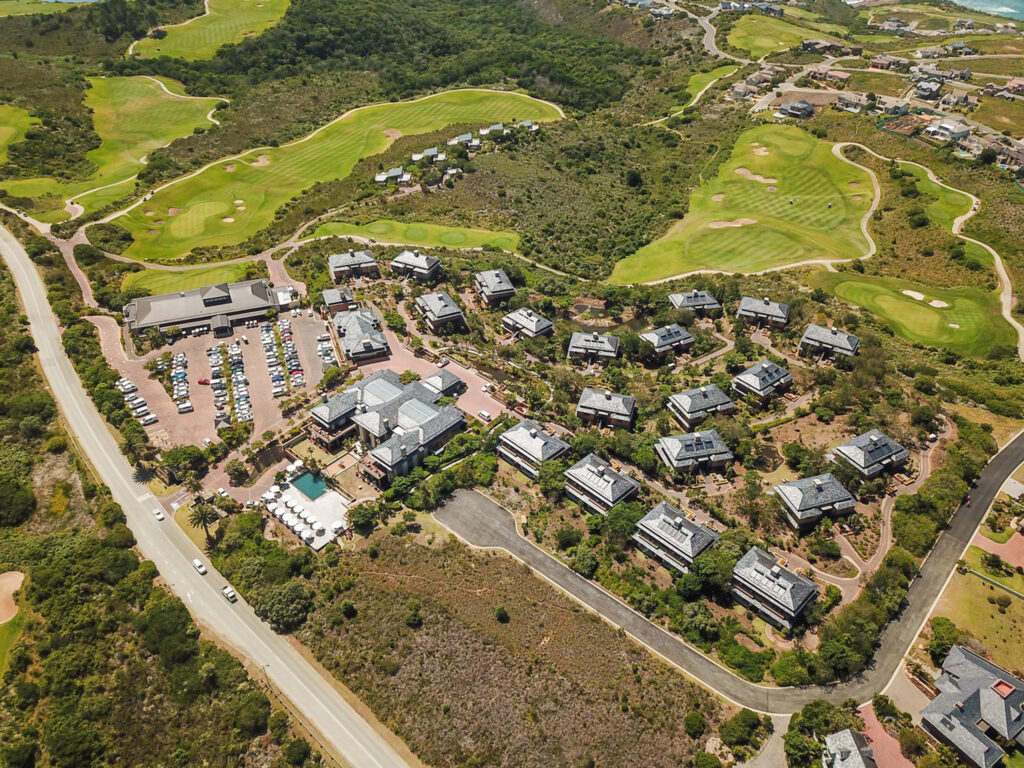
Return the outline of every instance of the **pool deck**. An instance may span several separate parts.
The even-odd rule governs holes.
[[[347,515],[348,505],[342,496],[329,488],[316,499],[311,499],[304,494],[301,489],[293,485],[289,485],[283,492],[277,502],[282,505],[284,500],[290,498],[309,512],[324,525],[324,534],[316,535],[311,542],[303,542],[316,551],[322,550],[327,544],[336,539],[339,535],[332,532],[333,523],[340,522],[344,525],[342,530],[348,527]]]

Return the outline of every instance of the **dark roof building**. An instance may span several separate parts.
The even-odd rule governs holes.
[[[346,285],[341,288],[329,288],[322,291],[322,300],[325,307],[331,315],[350,309],[356,304],[353,292]]]
[[[521,307],[505,315],[502,320],[503,327],[511,333],[530,338],[553,333],[554,329],[553,323],[532,310],[525,307]]]
[[[685,329],[676,323],[667,325],[639,334],[639,338],[650,343],[653,347],[655,356],[662,357],[671,352],[681,353],[687,351],[695,342],[694,337]]]
[[[732,389],[741,395],[752,395],[763,403],[775,395],[788,388],[793,383],[793,376],[788,370],[768,360],[764,359],[732,378]]]
[[[351,419],[358,405],[358,397],[353,393],[346,391],[327,398],[310,410],[310,416],[307,422],[307,430],[312,440],[326,450],[333,452],[341,442],[352,426]]]
[[[772,301],[767,297],[760,299],[748,297],[742,297],[736,317],[756,326],[784,327],[788,323],[790,310],[789,305]]]
[[[669,436],[660,438],[655,446],[656,453],[668,467],[679,472],[690,473],[722,468],[733,460],[733,456],[725,443],[714,429],[705,431]]]
[[[337,313],[334,317],[334,323],[342,351],[346,359],[356,363],[388,355],[390,351],[388,342],[382,331],[376,314],[369,308],[360,308]]]
[[[495,269],[475,273],[475,281],[478,293],[489,304],[495,304],[508,299],[515,295],[516,289],[504,270]]]
[[[230,332],[231,327],[252,319],[264,319],[268,310],[276,310],[278,306],[274,291],[267,278],[233,283],[222,283],[195,289],[134,299],[123,308],[125,323],[130,330],[138,332],[154,328],[164,333],[171,328],[177,328],[184,332],[215,327],[222,332]]]
[[[856,505],[856,500],[848,490],[830,473],[813,476],[775,485],[771,491],[780,501],[785,509],[788,523],[797,530],[804,530],[812,528],[822,516],[832,517],[852,513]]]
[[[953,747],[967,763],[978,768],[990,768],[1001,761],[1006,752],[997,741],[1024,746],[1024,682],[1003,669],[967,649],[957,645],[952,648],[942,666],[943,672],[934,683],[940,694],[921,711],[922,726],[934,736]]]
[[[500,456],[529,477],[534,479],[538,477],[541,463],[559,458],[570,449],[568,443],[553,435],[536,422],[525,418],[517,425],[507,430],[500,436],[497,451]]]
[[[805,331],[799,343],[798,349],[801,354],[807,354],[823,356],[830,356],[836,354],[847,356],[855,356],[859,348],[859,339],[856,335],[850,334],[832,327],[828,328],[811,323]]]
[[[567,354],[568,358],[591,362],[615,359],[618,355],[620,339],[612,335],[605,335],[589,332],[574,332],[570,339]]]
[[[699,316],[707,315],[721,309],[721,305],[707,290],[695,290],[682,293],[670,294],[668,298],[674,307],[681,309],[689,309]]]
[[[437,274],[441,265],[441,261],[438,257],[416,251],[404,250],[390,262],[390,266],[393,272],[399,275],[412,277],[418,280],[425,281],[433,279]]]
[[[428,377],[422,380],[423,385],[434,391],[440,396],[445,397],[453,397],[466,388],[465,382],[458,376],[446,368],[440,368]]]
[[[636,532],[633,537],[634,542],[666,567],[681,573],[686,573],[696,557],[714,545],[721,538],[716,532],[692,519],[674,506],[663,501],[656,506],[636,524]]]
[[[873,752],[864,736],[850,729],[846,729],[826,736],[822,757],[823,768],[879,768],[873,757]]]
[[[669,397],[667,404],[669,410],[685,428],[691,429],[709,417],[719,413],[728,413],[737,409],[735,404],[716,384],[708,384],[698,388],[675,394]]]
[[[348,277],[355,277],[367,275],[375,275],[379,273],[378,265],[371,251],[367,250],[355,251],[351,249],[346,252],[328,255],[328,268],[332,278],[335,282]]]
[[[627,428],[631,427],[636,414],[636,401],[634,397],[588,387],[583,390],[575,411],[577,417],[585,422],[602,426],[617,426]]]
[[[565,472],[567,495],[590,510],[603,514],[616,505],[631,498],[638,490],[640,486],[639,482],[627,475],[614,470],[608,462],[593,454],[589,454]]]
[[[830,459],[841,458],[860,472],[865,477],[873,477],[886,470],[895,468],[905,463],[909,457],[909,452],[898,443],[877,429],[873,429],[835,447],[828,455]]]
[[[801,574],[786,568],[769,553],[758,547],[753,547],[738,561],[733,571],[731,594],[739,603],[755,611],[768,622],[779,628],[792,629],[804,611],[818,596],[819,588],[814,582]]]
[[[446,291],[437,291],[432,293],[424,294],[416,298],[415,303],[430,329],[434,331],[448,325],[461,325],[465,323],[465,318],[462,311]]]

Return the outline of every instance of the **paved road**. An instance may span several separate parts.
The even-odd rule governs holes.
[[[63,349],[58,324],[48,304],[44,284],[19,242],[4,228],[0,227],[0,251],[11,269],[39,351],[39,359],[57,403],[78,443],[123,509],[143,555],[155,563],[168,586],[183,600],[196,620],[264,670],[269,679],[326,740],[329,750],[358,768],[408,768],[416,763],[414,758],[400,755],[284,638],[271,631],[242,600],[232,606],[218,593],[226,581],[207,563],[209,574],[201,577],[190,564],[194,557],[206,559],[172,520],[157,522],[151,511],[159,505],[147,487],[133,480],[133,469],[122,456],[117,443],[89,399]]]
[[[816,697],[838,702],[850,698],[863,702],[884,689],[901,666],[902,660],[910,647],[1005,479],[1024,461],[1024,433],[1020,434],[989,462],[972,492],[973,505],[959,507],[949,527],[942,533],[911,586],[903,612],[883,630],[873,665],[854,679],[837,685],[776,689],[748,683],[669,632],[657,626],[593,582],[582,577],[520,535],[509,512],[480,493],[463,491],[434,513],[439,522],[471,545],[505,550],[532,568],[535,572],[691,676],[738,705],[769,714],[791,714]]]

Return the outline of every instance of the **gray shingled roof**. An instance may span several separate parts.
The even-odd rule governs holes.
[[[775,302],[766,297],[759,299],[748,297],[742,297],[740,303],[737,316],[752,319],[762,319],[784,323],[788,322],[790,308],[788,304]]]
[[[520,423],[504,432],[499,439],[499,444],[506,444],[519,453],[530,458],[533,462],[538,463],[554,459],[566,452],[570,448],[567,443],[549,432],[536,422],[528,419],[523,419]]]
[[[422,381],[424,385],[442,394],[462,385],[464,386],[463,380],[458,376],[446,368],[440,368]]]
[[[639,488],[639,482],[632,478],[613,469],[609,463],[594,454],[589,454],[564,472],[567,481],[587,490],[589,494],[601,500],[609,507],[614,506]]]
[[[355,251],[350,249],[349,251],[341,253],[331,254],[328,257],[328,266],[330,271],[346,269],[359,268],[376,264],[373,254],[368,250]]]
[[[631,396],[588,387],[583,390],[577,405],[577,414],[582,412],[589,414],[605,414],[622,418],[631,419],[635,411],[637,401]]]
[[[732,459],[732,455],[725,443],[714,429],[697,432],[670,436],[660,438],[655,447],[658,454],[667,465],[678,470],[688,470],[701,463],[708,462],[728,461]]]
[[[503,317],[503,322],[507,322],[517,329],[527,331],[533,335],[538,335],[546,332],[553,327],[552,322],[527,307],[522,307],[507,314]]]
[[[791,512],[796,519],[806,519],[819,517],[824,513],[834,511],[847,511],[855,505],[856,501],[850,492],[830,473],[799,479],[774,486],[771,492],[775,494]]]
[[[355,412],[358,402],[358,394],[350,391],[346,391],[330,397],[324,402],[313,407],[310,412],[318,421],[329,427],[337,427],[339,421],[347,421]]]
[[[771,361],[765,359],[760,361],[746,370],[734,377],[732,381],[734,387],[750,391],[760,396],[767,396],[773,394],[779,388],[793,381],[792,373]]]
[[[429,271],[441,262],[438,257],[428,254],[424,254],[417,250],[404,250],[396,257],[391,262],[392,269],[399,267],[408,270]]]
[[[873,474],[884,467],[901,463],[909,457],[909,452],[898,443],[877,429],[873,429],[833,448],[832,454],[842,457],[864,474]]]
[[[780,565],[774,556],[759,547],[753,547],[736,563],[732,577],[750,591],[762,598],[768,603],[782,608],[790,615],[799,614],[807,604],[817,596],[819,589],[817,585],[806,577]]]
[[[669,399],[670,409],[675,410],[687,420],[692,421],[718,413],[733,410],[736,404],[715,384],[709,384],[704,386],[672,395]]]
[[[847,729],[826,736],[823,757],[824,768],[879,768],[866,739],[862,734]]]
[[[668,296],[669,300],[676,308],[687,309],[694,309],[711,310],[720,308],[720,304],[707,290],[695,290],[682,293],[675,293]]]
[[[475,274],[475,279],[478,287],[483,291],[486,296],[508,294],[515,294],[515,287],[505,272],[500,269],[482,271]]]
[[[389,345],[385,336],[373,311],[367,308],[362,308],[340,312],[334,316],[334,324],[339,337],[342,350],[348,360],[374,353],[382,354],[388,351]]]
[[[636,524],[638,534],[642,533],[655,542],[670,555],[681,560],[686,564],[692,563],[695,558],[719,541],[720,536],[708,527],[686,517],[681,510],[663,500]]]
[[[168,327],[174,325],[184,325],[207,319],[217,315],[234,315],[246,312],[254,312],[277,307],[276,298],[267,278],[229,284],[225,283],[172,293],[136,298],[123,308],[126,321],[131,327],[142,329],[154,326]]]
[[[461,310],[446,291],[437,291],[435,292],[421,295],[416,300],[416,304],[425,315],[433,321],[454,320],[464,318]]]
[[[618,337],[611,335],[604,335],[591,332],[574,332],[571,337],[568,349],[568,354],[594,354],[605,357],[613,357],[617,355],[620,341]]]
[[[857,353],[860,341],[857,336],[834,328],[828,328],[811,323],[805,331],[800,341],[801,346],[805,345],[830,350],[836,353],[851,356]]]
[[[694,337],[685,329],[676,323],[672,323],[640,334],[639,337],[653,345],[655,353],[659,354],[680,346],[691,346],[694,342]]]
[[[354,300],[354,295],[350,288],[343,286],[340,288],[329,288],[322,291],[322,298],[325,305],[344,303],[352,303]]]

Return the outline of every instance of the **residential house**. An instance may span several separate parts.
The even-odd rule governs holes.
[[[656,453],[669,468],[679,472],[688,474],[724,469],[733,460],[733,456],[723,440],[715,429],[659,438],[655,446]]]
[[[811,69],[808,74],[811,79],[819,81],[839,84],[843,84],[849,80],[853,74],[842,70],[831,69],[823,65]]]
[[[733,570],[731,594],[738,603],[754,611],[770,624],[781,629],[793,629],[806,609],[817,599],[819,587],[805,576],[787,568],[768,552],[758,547],[752,547],[737,563]]]
[[[591,332],[574,332],[570,339],[567,354],[567,358],[588,362],[603,362],[617,358],[620,341],[618,337],[611,335],[604,335]]]
[[[684,428],[691,430],[706,419],[717,414],[731,413],[737,409],[735,404],[716,384],[708,384],[698,388],[671,395],[668,399],[667,404],[668,409]]]
[[[894,18],[883,20],[878,26],[884,31],[889,32],[893,32],[897,34],[901,34],[907,30],[908,24],[902,20]]]
[[[940,58],[946,56],[948,52],[945,46],[928,46],[918,50],[916,54],[918,58],[929,59]]]
[[[971,19],[959,18],[955,20],[953,28],[955,30],[962,30],[973,31],[975,28],[975,22]]]
[[[468,145],[474,140],[472,133],[464,133],[447,140],[447,146]]]
[[[743,101],[750,100],[760,95],[760,90],[756,87],[749,85],[744,82],[736,82],[731,85],[727,95],[730,100],[735,101]]]
[[[509,332],[523,337],[532,338],[543,335],[553,334],[554,330],[553,323],[532,310],[525,307],[521,307],[505,315],[502,319],[502,326]]]
[[[949,44],[949,50],[952,55],[957,56],[967,56],[976,54],[977,52],[969,46],[963,41],[954,41]]]
[[[866,738],[860,733],[847,729],[826,736],[822,757],[822,768],[879,768],[873,756],[873,751],[868,745]]]
[[[716,532],[694,520],[691,514],[686,515],[672,504],[662,501],[636,524],[632,541],[666,567],[680,573],[687,573],[695,558],[716,544],[721,538]]]
[[[479,129],[479,136],[487,136],[493,134],[502,135],[504,131],[504,125],[500,123]]]
[[[640,487],[640,483],[628,475],[615,470],[608,462],[592,453],[588,455],[564,472],[566,482],[565,491],[568,496],[589,510],[605,515],[611,508],[633,497]]]
[[[800,354],[813,355],[824,357],[834,355],[852,356],[857,354],[859,347],[859,338],[855,335],[837,329],[833,327],[825,327],[814,324],[810,324],[805,331],[799,343],[798,349]]]
[[[784,9],[777,5],[766,2],[754,2],[752,6],[764,15],[780,18],[784,18]]]
[[[858,114],[867,109],[871,105],[866,95],[859,93],[842,93],[837,97],[836,106],[837,108],[854,114]]]
[[[418,250],[404,250],[390,262],[390,269],[398,275],[411,277],[420,281],[428,281],[434,279],[440,269],[441,261],[438,257],[422,253]]]
[[[877,429],[873,429],[837,446],[827,455],[830,460],[842,459],[852,466],[863,476],[869,478],[874,477],[884,471],[896,469],[906,463],[909,458],[909,452],[901,445]]]
[[[524,419],[517,425],[505,431],[499,438],[497,452],[499,456],[532,479],[537,479],[541,466],[544,462],[554,460],[565,454],[569,449],[569,444],[552,434],[535,421]]]
[[[774,396],[789,388],[793,381],[793,376],[788,370],[767,359],[763,359],[736,376],[732,380],[732,389],[741,396],[751,395],[763,405]]]
[[[655,6],[650,9],[649,12],[654,19],[659,20],[670,18],[673,14],[672,8],[664,6]]]
[[[535,123],[529,120],[524,120],[516,123],[515,127],[518,129],[522,129],[531,132],[538,132],[540,125]]]
[[[1005,88],[1011,92],[1018,95],[1024,95],[1024,77],[1016,77],[1011,79],[1005,84]]]
[[[405,171],[403,167],[398,166],[376,174],[374,179],[376,183],[382,186],[387,186],[388,184],[395,183],[401,185],[408,185],[411,181],[411,173]]]
[[[340,312],[346,311],[356,306],[354,295],[351,289],[344,285],[342,288],[330,288],[322,291],[322,299],[324,306],[329,313],[333,316]]]
[[[590,387],[585,387],[579,399],[575,413],[578,418],[585,423],[603,427],[607,426],[631,429],[636,415],[636,400],[632,396],[609,392]]]
[[[430,330],[436,332],[442,328],[450,326],[458,326],[466,324],[463,312],[446,291],[443,290],[421,295],[415,299],[415,305],[425,320]]]
[[[977,768],[990,768],[1000,763],[1005,755],[1004,745],[1024,746],[1024,681],[962,646],[954,645],[942,665],[942,674],[933,683],[940,693],[921,711],[921,725],[934,737],[955,749],[966,763]]]
[[[691,310],[698,317],[710,316],[721,310],[721,305],[708,290],[694,290],[683,293],[669,294],[668,299],[675,308]]]
[[[475,274],[475,282],[478,293],[487,304],[497,304],[510,298],[515,295],[517,290],[503,269],[493,269],[479,272]]]
[[[752,10],[752,5],[748,2],[734,2],[731,0],[723,0],[719,5],[719,9],[724,12],[743,12]]]
[[[954,120],[947,118],[935,121],[924,130],[926,135],[939,141],[957,141],[962,140],[971,135],[973,129],[970,125],[962,120]]]
[[[915,91],[915,97],[922,100],[931,101],[938,99],[941,93],[942,82],[935,79],[927,79],[916,84]]]
[[[839,54],[843,52],[844,48],[843,44],[837,41],[820,39],[811,39],[809,40],[804,40],[801,45],[800,50],[806,52],[810,52],[822,55],[826,55],[834,53]]]
[[[438,397],[456,397],[468,388],[462,379],[447,368],[442,367],[437,369],[434,373],[421,381],[423,385],[438,395]]]
[[[910,108],[910,103],[906,99],[902,99],[881,95],[876,98],[875,110],[883,114],[891,116],[901,116],[908,113]]]
[[[328,268],[333,281],[337,282],[350,277],[375,276],[379,274],[378,265],[372,253],[368,250],[355,251],[351,249],[346,252],[328,255]]]
[[[684,353],[695,343],[694,337],[677,323],[674,323],[638,334],[639,338],[651,344],[653,348],[653,354],[657,357],[665,357],[669,352]]]
[[[742,297],[737,313],[737,318],[750,325],[761,327],[783,328],[788,323],[790,308],[788,304],[775,302],[766,297],[759,299],[748,297]]]
[[[880,54],[872,59],[869,65],[871,69],[887,70],[893,70],[910,63],[907,59],[901,57],[884,54]]]
[[[978,106],[977,98],[963,89],[955,88],[942,95],[938,105],[943,108],[948,108],[963,107],[974,108]]]
[[[784,117],[807,118],[814,116],[814,106],[804,100],[798,100],[800,101],[783,103],[778,109],[778,114]]]
[[[430,147],[418,153],[412,153],[411,158],[412,162],[417,163],[424,159],[434,164],[446,161],[446,154],[439,151],[438,147]]]
[[[823,516],[831,518],[852,513],[856,505],[856,499],[832,474],[828,473],[778,484],[769,491],[778,498],[784,508],[787,521],[791,527],[799,531],[808,530],[814,527]]]
[[[389,344],[381,328],[380,323],[374,311],[368,307],[338,312],[333,319],[341,350],[345,358],[354,363],[358,363],[387,356],[390,352]]]

